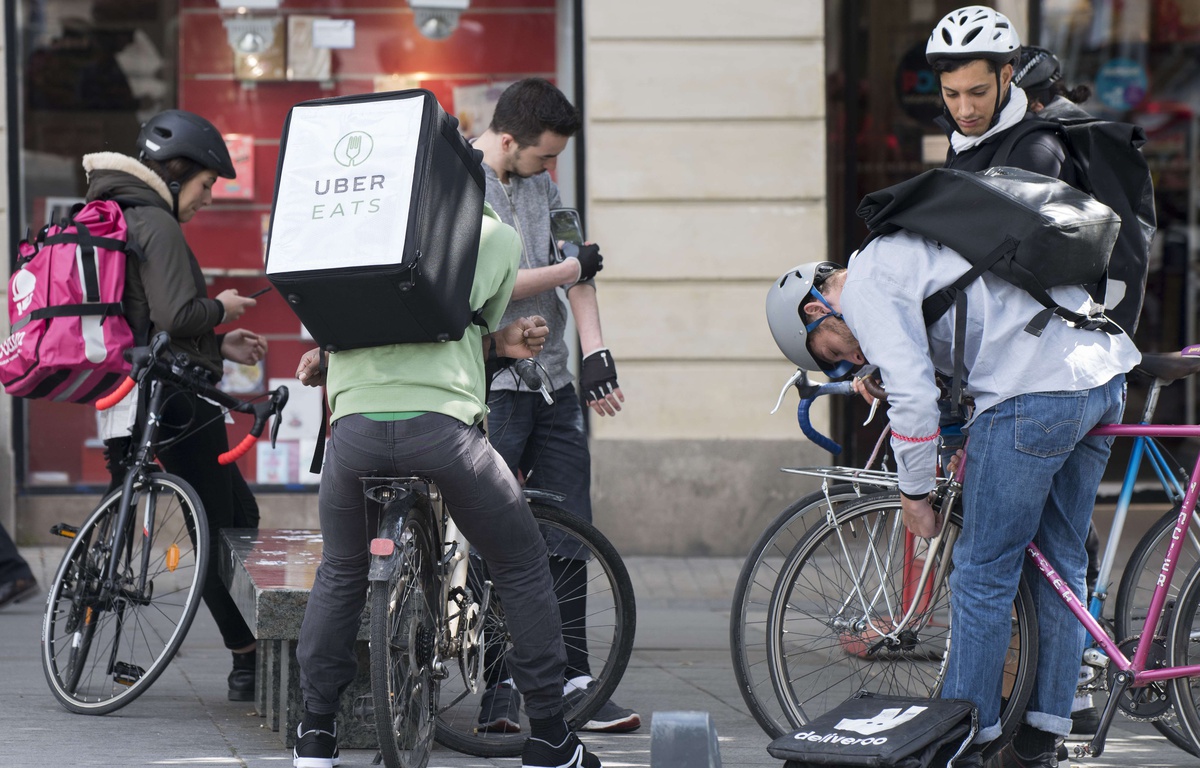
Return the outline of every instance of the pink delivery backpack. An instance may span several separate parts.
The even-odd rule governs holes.
[[[115,389],[131,368],[122,353],[134,344],[133,335],[122,311],[126,269],[127,229],[119,203],[105,199],[74,208],[69,218],[43,228],[36,238],[20,241],[18,264],[10,280],[8,300],[11,334],[0,346],[0,381],[8,394],[20,397],[90,404]]]

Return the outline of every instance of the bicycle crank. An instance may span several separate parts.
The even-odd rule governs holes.
[[[1171,714],[1172,708],[1166,682],[1155,682],[1142,687],[1128,687],[1121,691],[1117,702],[1119,710],[1130,719],[1143,722],[1159,720]],[[1165,637],[1154,637],[1146,661],[1146,670],[1166,667],[1167,651]],[[1119,643],[1118,647],[1127,658],[1133,658],[1140,642],[1140,636],[1133,636]],[[1107,682],[1110,690],[1115,690],[1114,685],[1116,677],[1121,671],[1111,664],[1107,671]]]

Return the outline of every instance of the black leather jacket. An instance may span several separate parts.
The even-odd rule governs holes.
[[[1067,160],[1066,149],[1061,139],[1051,131],[1035,131],[1020,140],[1012,151],[1005,165],[1041,174],[1075,185],[1076,181],[1071,164]],[[973,172],[981,171],[994,166],[993,159],[997,150],[1009,132],[1010,128],[963,152],[956,153],[950,148],[944,167]],[[946,121],[944,117],[939,117],[936,122],[950,135],[954,130],[954,126]],[[1024,120],[1038,119],[1035,113],[1028,112]]]

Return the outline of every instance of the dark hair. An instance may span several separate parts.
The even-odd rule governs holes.
[[[520,147],[535,145],[546,130],[565,137],[573,136],[581,127],[580,113],[559,89],[549,82],[540,78],[529,78],[517,82],[507,88],[501,95],[497,103],[490,126],[494,132],[511,134]]]
[[[1061,82],[1057,82],[1044,89],[1026,91],[1028,99],[1031,104],[1035,102],[1044,106],[1049,104],[1056,97],[1060,95],[1074,103],[1081,104],[1089,99],[1092,92],[1089,86],[1082,84],[1068,90]]]
[[[140,161],[169,185],[174,182],[181,185],[199,173],[205,170],[205,167],[193,160],[183,157],[172,158],[161,162],[144,156]]]

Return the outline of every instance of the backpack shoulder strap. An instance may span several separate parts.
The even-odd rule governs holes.
[[[1052,131],[1062,136],[1063,129],[1059,122],[1038,118],[1024,120],[1013,127],[1004,138],[997,149],[992,161],[992,166],[999,166],[1006,165],[1008,159],[1017,143],[1030,134],[1040,131]]]

